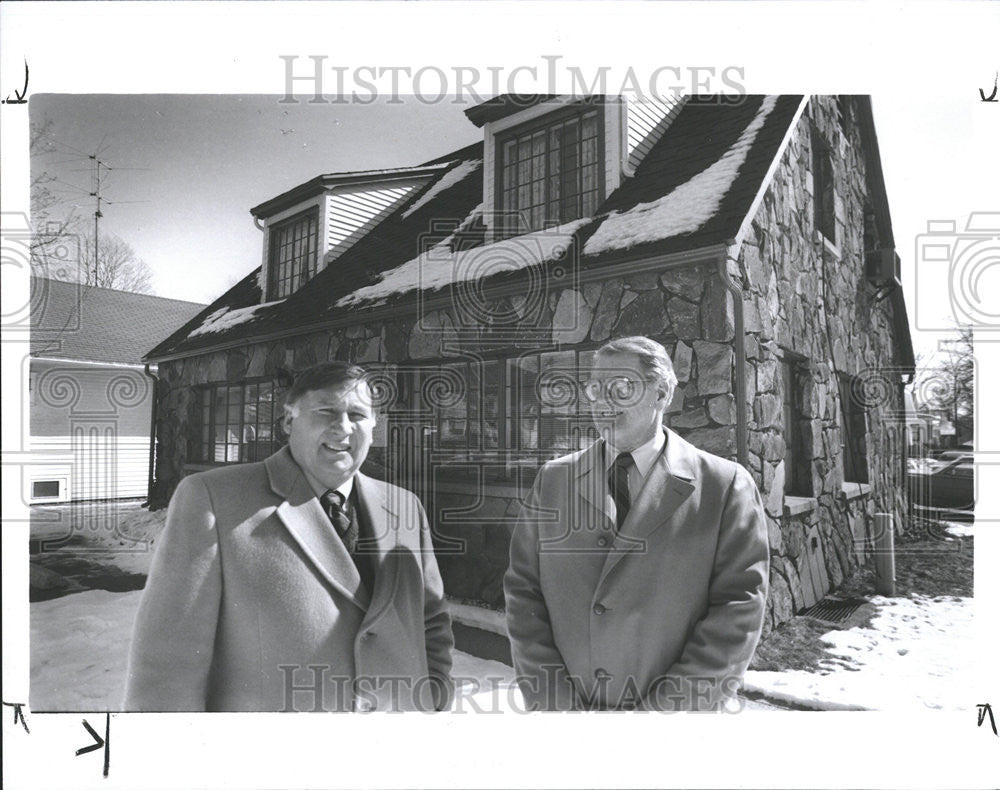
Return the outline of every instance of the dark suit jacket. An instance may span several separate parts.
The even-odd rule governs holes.
[[[766,524],[760,496],[750,474],[737,464],[702,452],[668,429],[666,449],[652,468],[619,533],[606,513],[607,486],[600,444],[547,463],[540,471],[512,538],[510,567],[505,577],[508,630],[521,687],[527,704],[546,709],[639,707],[674,710],[715,708],[735,692],[760,637],[767,593],[769,553]]]
[[[263,462],[222,468],[185,477],[173,496],[137,616],[129,657],[125,710],[235,711],[432,709],[446,706],[450,693],[452,634],[425,513],[413,493],[359,474],[355,479],[358,505],[374,531],[377,580],[371,596],[364,590],[356,567],[287,447]]]

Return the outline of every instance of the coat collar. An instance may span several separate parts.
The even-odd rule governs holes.
[[[380,564],[374,594],[365,589],[353,560],[331,525],[308,481],[286,446],[264,461],[272,490],[283,500],[275,513],[319,574],[331,585],[362,609],[374,614],[384,607],[386,597],[391,595],[395,563],[383,562],[395,546],[398,529],[398,516],[390,506],[377,482],[359,473],[355,478],[360,515],[368,520],[375,537],[376,564]]]

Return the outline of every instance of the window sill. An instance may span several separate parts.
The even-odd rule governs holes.
[[[841,487],[841,492],[844,499],[848,501],[869,495],[872,487],[868,484],[852,482],[844,482]]]
[[[785,496],[783,502],[783,514],[786,516],[794,516],[813,511],[818,507],[818,499],[814,497]]]
[[[814,229],[814,240],[817,242],[821,242],[825,250],[831,255],[838,260],[841,258],[841,253],[838,246],[817,229]]]

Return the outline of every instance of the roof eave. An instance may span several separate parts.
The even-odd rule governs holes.
[[[391,170],[363,171],[320,175],[250,209],[251,215],[257,219],[265,219],[337,186],[378,182],[382,183],[425,176],[433,175],[449,167],[450,163]]]

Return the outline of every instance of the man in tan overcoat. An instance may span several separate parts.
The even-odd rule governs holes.
[[[505,585],[508,629],[521,690],[529,708],[547,710],[609,709],[716,710],[735,694],[760,636],[765,607],[769,566],[767,532],[761,497],[748,471],[736,464],[700,450],[663,426],[663,416],[677,383],[666,349],[645,337],[630,337],[609,342],[597,352],[585,392],[592,403],[593,419],[603,437],[585,450],[550,461],[539,472],[513,536]]]
[[[125,709],[151,711],[318,711],[441,709],[449,704],[452,633],[424,510],[414,494],[359,473],[371,444],[375,416],[363,369],[332,361],[300,373],[286,398],[285,420],[289,444],[263,462],[223,467],[184,478],[173,496],[137,616],[128,665]]]

